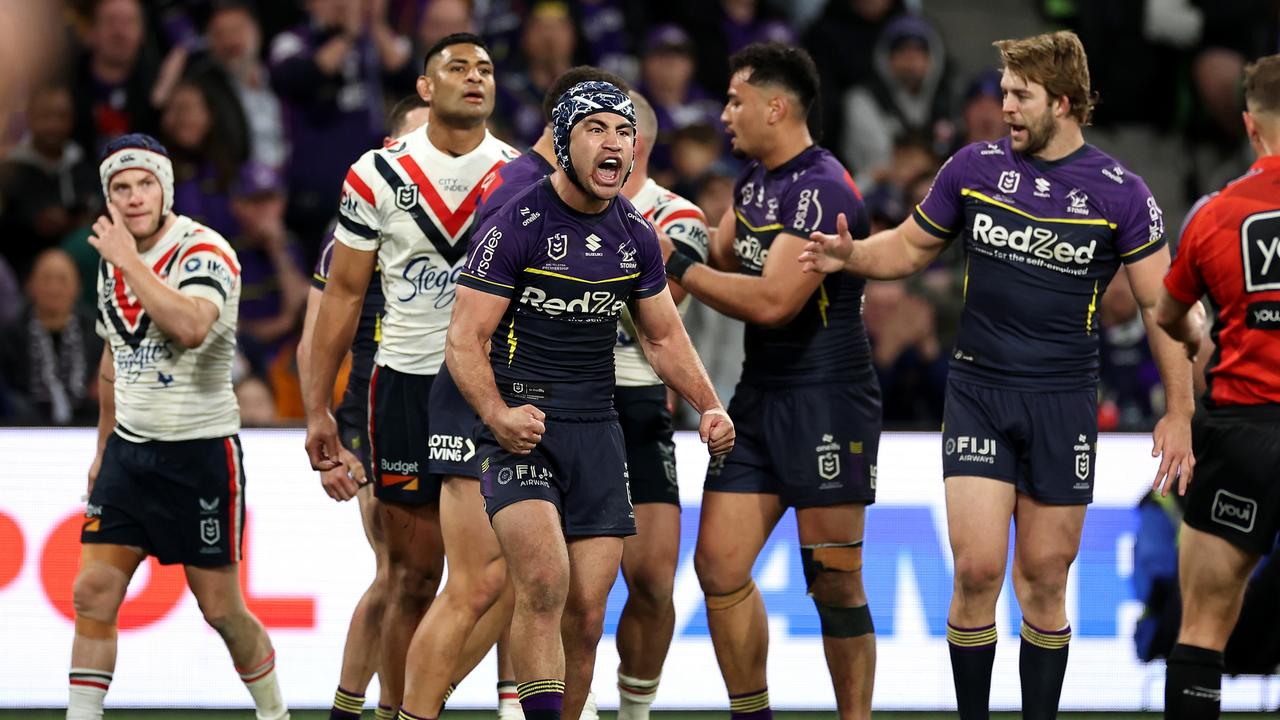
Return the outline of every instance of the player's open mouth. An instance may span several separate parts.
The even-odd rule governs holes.
[[[1027,137],[1027,131],[1026,126],[1010,123],[1009,125],[1011,138],[1014,140],[1025,140]]]
[[[621,178],[621,159],[616,157],[609,157],[599,163],[593,173],[593,177],[597,184],[607,186],[617,185]]]
[[[464,100],[471,103],[482,104],[485,100],[485,94],[481,92],[473,91],[464,94]]]

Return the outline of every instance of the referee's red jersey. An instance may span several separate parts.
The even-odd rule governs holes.
[[[1169,272],[1163,283],[1174,299],[1190,304],[1207,294],[1217,314],[1212,332],[1217,348],[1207,368],[1206,403],[1211,406],[1280,404],[1280,156],[1265,156],[1256,161],[1247,173],[1201,203],[1189,219]]]

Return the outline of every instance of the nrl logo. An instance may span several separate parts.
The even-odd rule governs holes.
[[[397,208],[401,210],[407,211],[416,206],[419,201],[419,191],[417,185],[405,185],[398,188],[396,192],[395,203]]]
[[[568,237],[565,233],[559,233],[550,237],[546,238],[547,246],[547,255],[552,260],[561,260],[567,255]]]
[[[200,522],[200,530],[201,540],[207,545],[215,545],[219,542],[221,537],[220,530],[220,521],[215,518],[206,518]]]

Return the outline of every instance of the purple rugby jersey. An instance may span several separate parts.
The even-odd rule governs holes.
[[[865,238],[869,231],[868,218],[859,193],[850,175],[831,152],[814,145],[771,171],[755,160],[742,171],[735,185],[734,201],[735,227],[734,250],[743,274],[761,276],[771,247],[778,235],[792,235],[806,242],[813,231],[835,233],[838,213],[845,213],[853,237]],[[745,326],[742,383],[759,385],[875,382],[861,309],[865,281],[844,272],[827,276],[793,319],[784,326],[773,328],[749,323]]]
[[[662,254],[654,229],[624,196],[618,196],[601,214],[583,214],[571,208],[560,199],[545,178],[492,213],[473,235],[466,263],[458,279],[458,284],[512,300],[492,337],[490,359],[500,392],[510,405],[531,403],[551,415],[598,413],[611,410],[615,384],[614,349],[618,321],[627,302],[660,294],[666,285]]]
[[[965,305],[950,368],[962,378],[990,385],[1027,389],[1074,389],[1094,386],[1098,369],[1098,302],[1121,263],[1133,263],[1161,249],[1165,245],[1162,213],[1144,182],[1105,153],[1087,144],[1064,158],[1049,163],[1013,150],[1007,137],[992,143],[974,143],[956,152],[940,170],[929,193],[913,214],[920,226],[937,237],[951,239],[963,233],[966,262],[964,287]]]

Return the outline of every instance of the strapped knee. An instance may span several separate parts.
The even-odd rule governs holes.
[[[850,543],[827,543],[801,546],[802,567],[808,592],[811,594],[819,573],[826,572],[853,573],[862,570],[861,549],[864,540],[858,540]]]
[[[753,580],[749,580],[746,584],[740,588],[729,593],[720,595],[708,594],[705,597],[706,604],[708,611],[716,611],[729,609],[739,604],[748,598],[757,589]]]
[[[815,600],[820,622],[821,633],[824,637],[841,638],[852,638],[874,633],[874,627],[868,604],[855,607],[837,607],[829,606]]]
[[[808,592],[813,597],[818,612],[822,636],[836,638],[851,638],[874,633],[872,618],[867,605],[852,607],[840,607],[827,604],[814,594],[814,588],[821,573],[855,573],[862,569],[861,551],[862,539],[849,543],[832,543],[801,546],[802,567]]]

